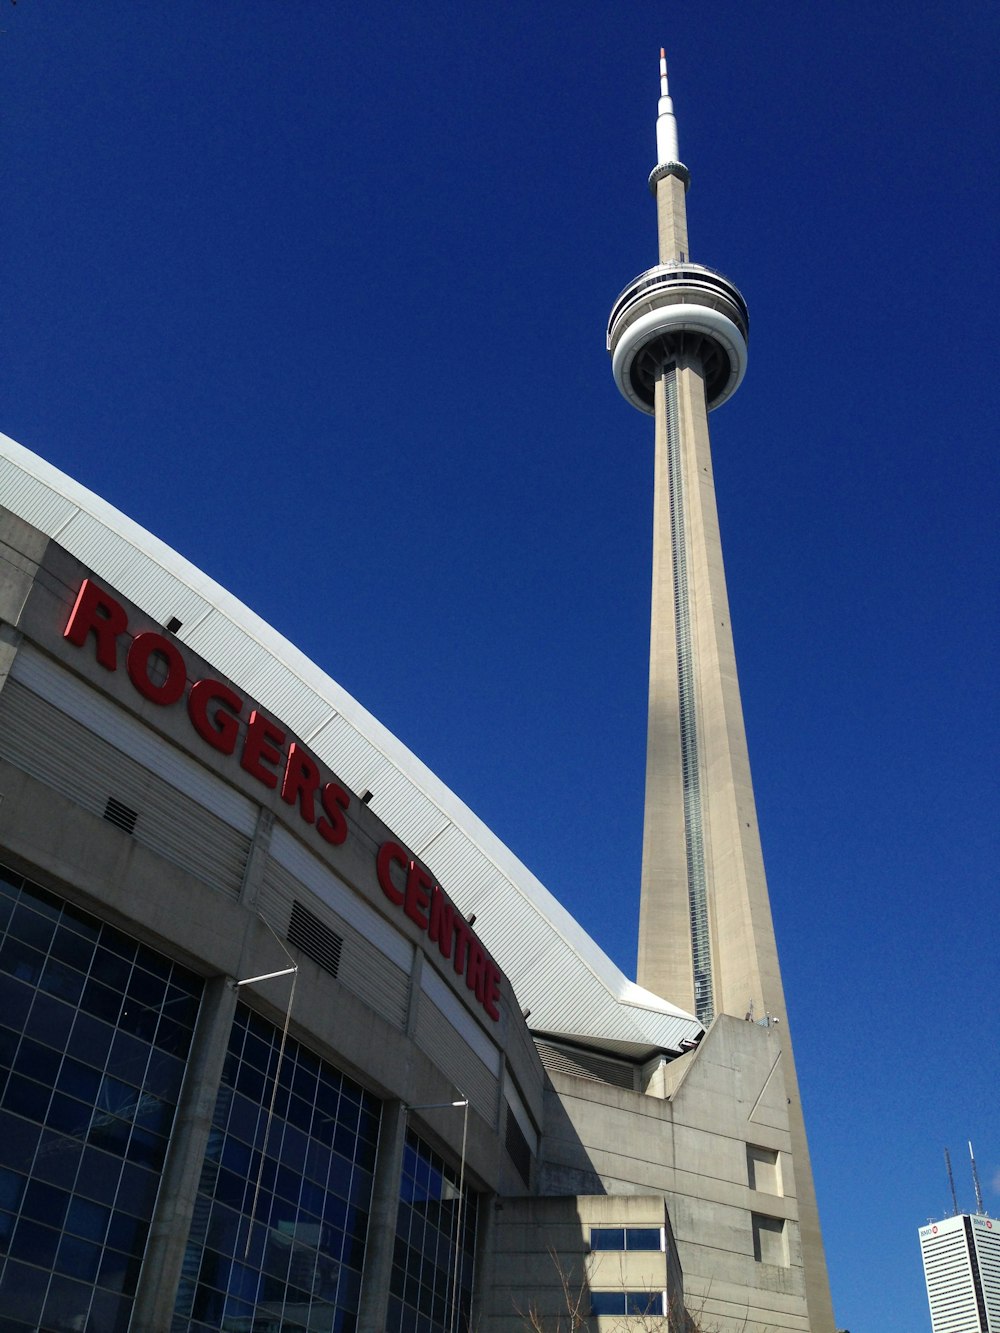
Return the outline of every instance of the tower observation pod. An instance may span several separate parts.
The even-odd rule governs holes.
[[[688,261],[685,196],[691,176],[679,159],[676,123],[668,87],[665,52],[660,48],[660,95],[657,120],[657,163],[649,177],[650,190],[656,196],[660,238],[660,263],[636,277],[617,298],[608,321],[607,341],[616,385],[631,404],[653,415],[656,384],[664,366],[688,354],[702,366],[708,410],[726,401],[740,385],[746,369],[749,325],[747,307],[738,289],[722,273]]]
[[[736,393],[746,372],[749,325],[746,303],[729,278],[690,259],[685,202],[691,175],[679,157],[677,129],[662,49],[656,134],[657,160],[648,181],[656,202],[659,262],[630,282],[613,304],[606,332],[615,383],[629,403],[654,417],[653,555],[647,757],[637,981],[644,987],[695,1012],[706,1028],[721,1014],[767,1025],[780,1055],[788,1104],[792,1163],[810,1333],[833,1333],[834,1321],[761,850],[738,682],[712,470],[707,414]]]

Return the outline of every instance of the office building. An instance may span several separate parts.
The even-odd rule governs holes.
[[[1000,1223],[982,1213],[973,1215],[960,1214],[920,1227],[919,1237],[933,1333],[1000,1333]]]

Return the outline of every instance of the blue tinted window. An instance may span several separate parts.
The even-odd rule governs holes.
[[[631,1250],[654,1251],[661,1250],[661,1228],[626,1228],[626,1249]]]
[[[68,928],[57,933],[52,942],[50,958],[61,962],[82,976],[89,970],[94,951],[92,940],[83,937],[74,930]]]
[[[102,1241],[107,1230],[109,1218],[111,1214],[108,1207],[80,1198],[74,1198],[69,1206],[65,1223],[65,1230],[96,1242]]]
[[[26,1037],[20,1044],[14,1066],[17,1071],[29,1077],[50,1085],[54,1083],[62,1058],[62,1053]]]
[[[91,1306],[91,1327],[102,1329],[102,1333],[127,1333],[131,1316],[132,1303],[130,1299],[117,1296],[114,1292],[97,1289],[93,1294]],[[134,1290],[134,1282],[129,1290],[130,1295]]]
[[[279,1067],[280,1031],[241,1004],[236,1013],[185,1264],[189,1277],[181,1282],[175,1309],[175,1328],[190,1328],[189,1321],[249,1327],[256,1317],[284,1327],[349,1328],[356,1316],[372,1178],[357,1159],[368,1147],[340,1117],[340,1107],[349,1107],[355,1124],[361,1106],[377,1122],[378,1101],[293,1041],[286,1040]],[[273,1118],[259,1108],[269,1106],[277,1079]],[[339,1151],[331,1154],[329,1144],[336,1138]]]
[[[622,1315],[625,1311],[625,1293],[620,1292],[591,1292],[591,1315]]]
[[[147,1223],[123,1212],[115,1212],[111,1215],[106,1237],[106,1242],[109,1247],[135,1255],[141,1254],[148,1228]]]
[[[40,982],[41,988],[46,992],[73,1005],[78,1004],[85,982],[84,973],[50,955],[45,965]]]
[[[664,1311],[664,1301],[662,1292],[634,1291],[591,1292],[591,1315],[662,1315]]]
[[[31,1180],[24,1191],[21,1202],[21,1211],[22,1215],[56,1227],[61,1225],[67,1206],[69,1196],[63,1191],[54,1186],[38,1180]]]
[[[57,1090],[53,1094],[45,1119],[48,1129],[62,1135],[66,1135],[72,1138],[82,1139],[85,1134],[93,1113],[92,1101],[84,1101],[64,1094]]]
[[[22,1027],[27,1016],[32,1001],[32,989],[10,975],[0,975],[0,1010],[6,1023],[17,1031]],[[3,973],[2,958],[0,958],[0,973]],[[4,947],[0,944],[0,954]]]
[[[13,1210],[18,1208],[27,1180],[26,1176],[8,1169],[0,1169],[0,1207]]]
[[[621,1250],[625,1249],[624,1236],[624,1228],[591,1228],[591,1250]]]
[[[625,1293],[626,1314],[633,1315],[664,1314],[663,1294],[659,1292],[640,1292],[633,1291]]]
[[[84,1281],[91,1282],[96,1278],[101,1258],[101,1247],[94,1243],[68,1234],[62,1236],[56,1260],[56,1270]]]
[[[471,1309],[472,1279],[476,1234],[476,1199],[468,1189],[459,1193],[458,1174],[411,1131],[406,1139],[397,1226],[397,1237],[391,1280],[390,1314],[386,1326],[388,1333],[404,1333],[411,1329],[421,1329],[425,1333],[439,1333],[452,1327],[453,1303],[457,1298],[459,1327],[468,1327]]]
[[[660,1227],[633,1227],[601,1228],[593,1227],[590,1234],[591,1250],[622,1250],[661,1251],[663,1247],[663,1234]]]
[[[44,1268],[51,1268],[54,1260],[60,1237],[60,1233],[55,1229],[21,1217],[15,1227],[10,1245],[9,1252],[12,1257]]]
[[[50,917],[41,915],[28,905],[29,900],[23,897],[11,915],[8,924],[8,935],[46,953],[55,931],[55,925]]]
[[[50,1098],[50,1091],[47,1086],[15,1074],[10,1075],[3,1098],[3,1105],[6,1110],[31,1121],[43,1122]]]
[[[9,1321],[19,1320],[33,1330],[38,1326],[46,1291],[49,1284],[49,1271],[32,1267],[11,1259],[5,1264],[0,1283],[0,1307]]]
[[[0,1163],[0,1202],[9,1257],[0,1280],[0,1310],[13,1327],[100,1328],[103,1333],[125,1333],[180,1081],[177,1060],[150,1061],[151,1044],[115,1027],[132,1012],[151,1013],[150,1038],[168,1001],[173,1014],[169,1044],[187,1049],[201,991],[201,980],[117,931],[22,879],[0,874],[0,898],[17,902],[0,937],[0,959],[10,975],[32,985],[0,978],[0,1015],[24,1033],[16,1048],[10,1040],[4,1048],[12,1067],[0,1110]],[[157,1075],[152,1086],[145,1083],[147,1067]],[[132,986],[141,969],[141,985]]]
[[[40,975],[45,961],[45,953],[11,936],[0,946],[0,970],[22,981],[34,984]]]
[[[132,970],[132,965],[116,953],[100,946],[94,952],[91,968],[91,976],[105,984],[120,991],[125,988]]]

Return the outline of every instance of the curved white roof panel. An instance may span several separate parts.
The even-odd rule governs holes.
[[[640,1056],[699,1039],[703,1028],[694,1017],[631,982],[522,863],[432,772],[349,694],[275,630],[193,565],[103,500],[9,438],[0,433],[0,503],[50,537],[162,625],[175,616],[183,622],[177,637],[254,697],[304,741],[324,763],[356,792],[374,792],[370,806],[431,870],[463,913],[477,912],[477,932],[504,970],[534,1030]]]

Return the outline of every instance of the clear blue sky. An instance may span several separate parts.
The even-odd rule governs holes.
[[[838,1318],[853,1333],[919,1333],[928,1328],[915,1228],[948,1204],[941,1147],[952,1146],[964,1207],[974,1204],[963,1144],[974,1139],[991,1209],[1000,1212],[1000,1135],[997,1130],[997,312],[997,7],[989,0],[658,6],[602,2],[345,4],[305,0],[88,0],[87,5],[23,0],[0,17],[4,225],[0,254],[1,428],[116,504],[230,588],[313,657],[411,747],[509,844],[630,974],[634,966],[643,782],[651,508],[651,425],[617,396],[602,340],[615,294],[655,258],[655,222],[645,179],[653,163],[657,47],[667,45],[683,156],[691,169],[691,253],[737,280],[752,310],[750,367],[741,393],[711,418],[723,535],[760,819]]]

